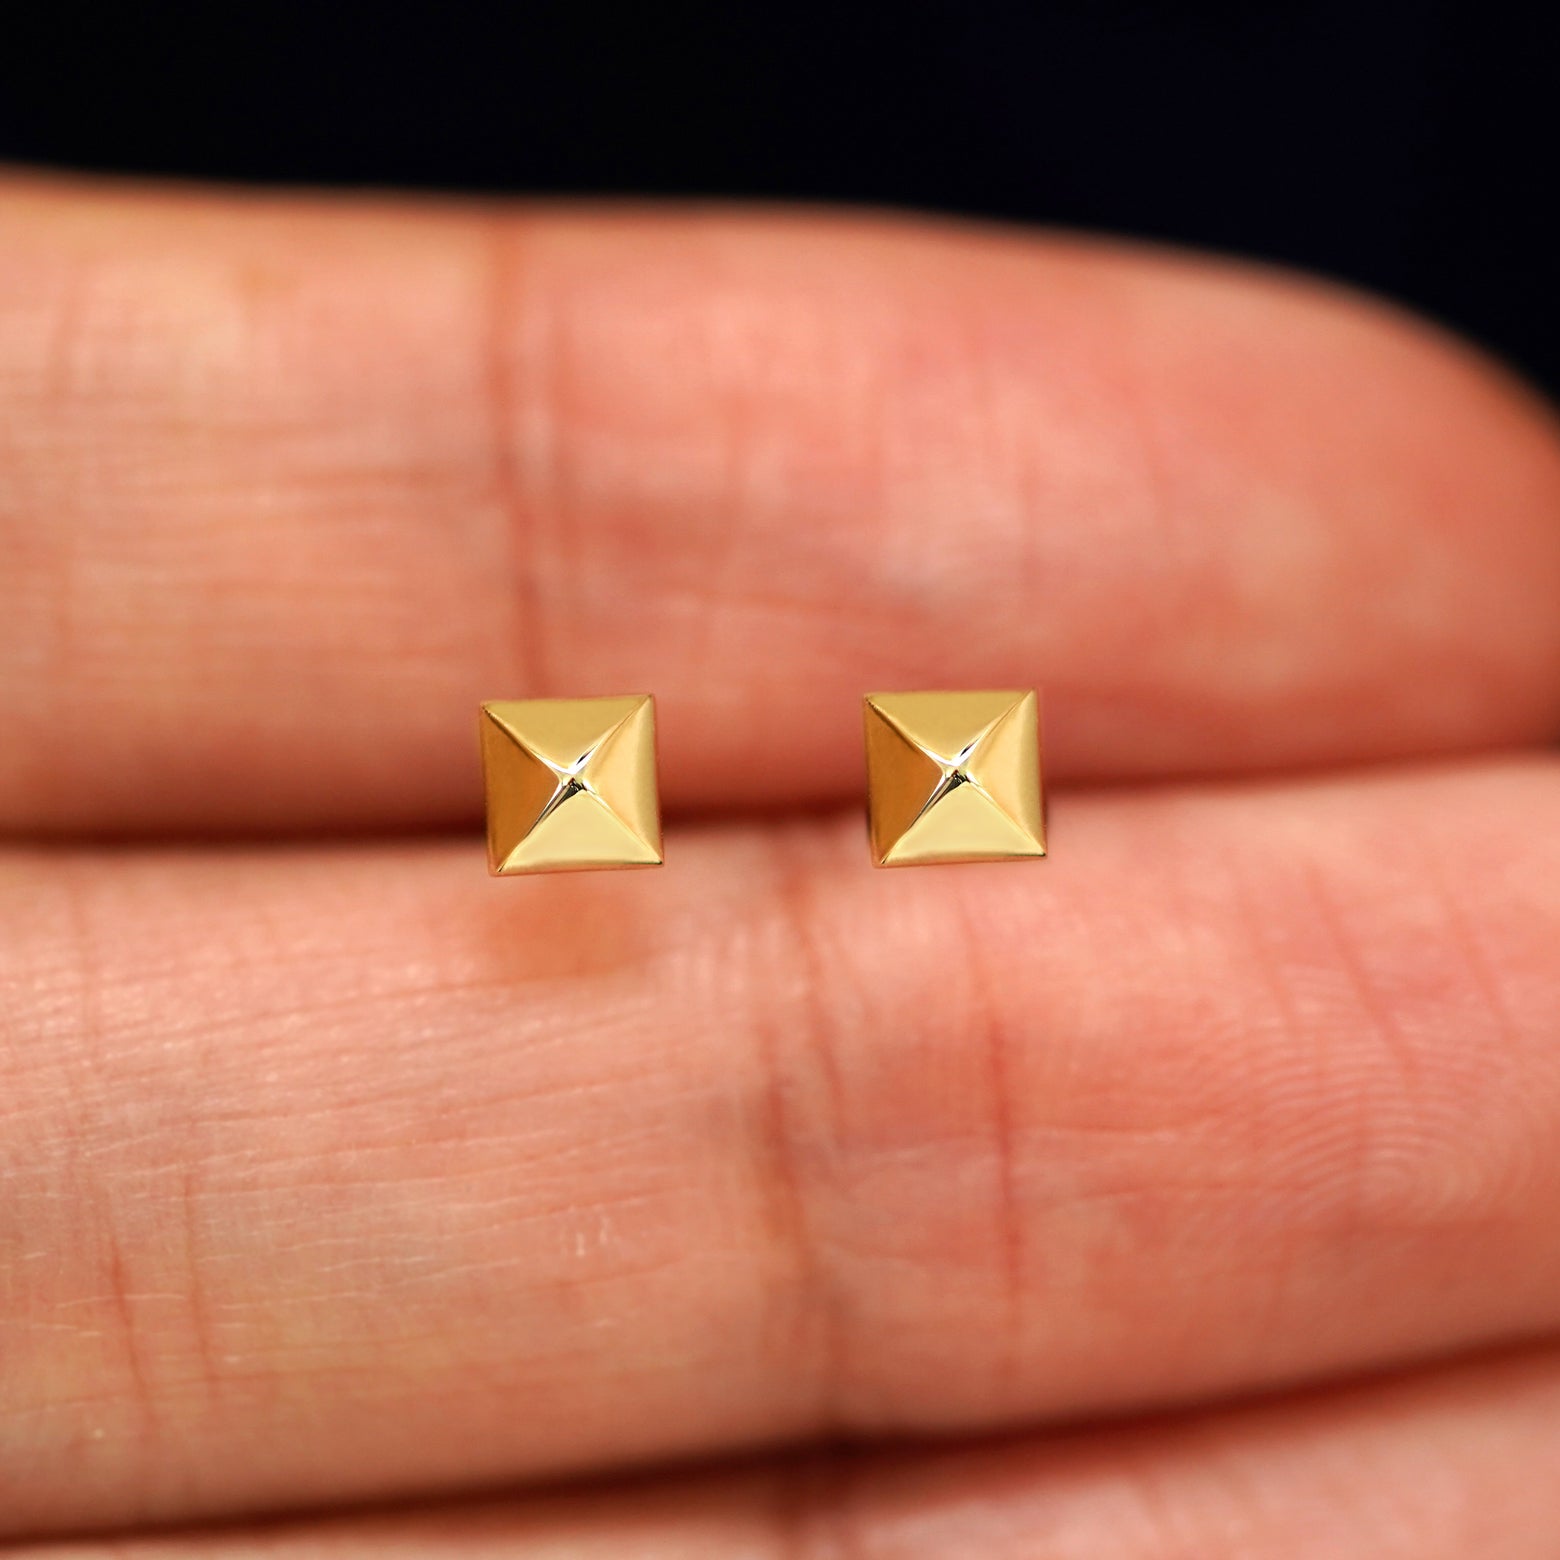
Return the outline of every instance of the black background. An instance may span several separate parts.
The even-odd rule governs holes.
[[[899,5],[372,5],[353,0],[245,6],[0,5],[0,157],[81,167],[255,180],[382,184],[467,190],[712,195],[882,203],[1115,230],[1252,253],[1333,273],[1388,292],[1463,328],[1560,391],[1560,272],[1550,224],[1560,197],[1557,127],[1560,29],[1544,6],[1359,0],[1359,4],[1248,0],[1190,5],[961,3],[925,0]]]

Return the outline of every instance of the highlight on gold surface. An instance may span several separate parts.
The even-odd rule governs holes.
[[[486,803],[489,868],[494,875],[661,865],[663,860],[656,774],[654,703],[649,694],[609,698],[488,701],[481,705],[479,720]]]
[[[868,772],[871,847],[875,864],[885,866],[1039,858],[1046,854],[1041,772],[1038,698],[1034,690],[875,693],[865,697],[864,714]]]

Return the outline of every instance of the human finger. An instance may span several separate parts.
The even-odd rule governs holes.
[[[1338,781],[1064,798],[1046,865],[872,873],[854,823],[686,836],[663,872],[490,883],[474,845],[127,854],[49,850],[10,855],[0,878],[1,1324],[0,1469],[12,1528],[380,1497],[820,1436],[960,1433],[1212,1397],[1548,1332],[1560,1325],[1560,1254],[1551,1232],[1560,1183],[1560,768],[1552,759]]]
[[[1560,448],[1549,413],[1467,350],[1377,305],[1273,272],[1110,244],[886,218],[449,206],[181,194],[17,181],[0,200],[0,828],[60,833],[422,826],[475,815],[473,708],[480,698],[654,691],[661,696],[663,794],[680,810],[829,803],[859,786],[859,694],[874,687],[1047,685],[1054,775],[1127,776],[1278,768],[1537,741],[1560,732]]]
[[[441,1560],[832,1560],[843,1554],[879,1560],[1098,1560],[1424,1560],[1552,1560],[1560,1508],[1552,1471],[1560,1452],[1560,1366],[1545,1352],[1146,1424],[1085,1430],[964,1449],[825,1454],[750,1470],[680,1476],[471,1505],[287,1522],[267,1526],[21,1547],[12,1560],[373,1560],[389,1555]]]

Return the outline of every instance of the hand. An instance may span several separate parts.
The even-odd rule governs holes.
[[[1560,761],[1539,747],[1560,732],[1560,441],[1535,399],[1448,338],[1343,292],[1233,265],[1096,242],[894,220],[220,197],[12,179],[0,203],[0,1509],[9,1536],[117,1531],[50,1556],[663,1557],[1551,1559],[1560,1515]],[[669,861],[661,872],[490,882],[476,835],[475,707],[480,697],[644,691],[659,695]],[[862,836],[859,696],[870,688],[1046,686],[1054,857],[1042,865],[873,872]]]

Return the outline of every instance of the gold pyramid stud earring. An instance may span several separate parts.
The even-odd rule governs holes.
[[[481,704],[479,722],[485,788],[489,869],[494,875],[654,866],[663,863],[657,789],[654,706],[651,695],[608,698],[491,701]]]
[[[878,866],[892,866],[1037,858],[1046,854],[1037,693],[1033,690],[889,693],[866,695],[864,708],[872,856]]]

